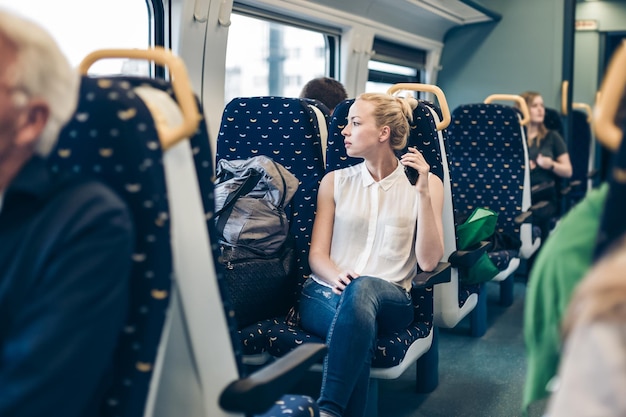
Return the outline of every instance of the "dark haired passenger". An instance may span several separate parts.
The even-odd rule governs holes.
[[[48,169],[46,159],[54,147],[60,130],[73,114],[77,100],[79,79],[51,37],[38,26],[27,20],[0,9],[0,161],[0,416],[31,417],[49,415],[68,417],[97,417],[99,403],[107,382],[109,367],[126,312],[133,237],[130,217],[126,207],[114,193],[100,183],[84,178],[55,177]]]
[[[390,333],[407,327],[415,319],[410,289],[418,266],[425,271],[434,270],[443,255],[442,221],[443,187],[441,180],[429,172],[430,168],[420,151],[412,147],[398,160],[394,152],[406,146],[410,121],[417,102],[411,98],[397,98],[387,94],[366,93],[359,96],[349,110],[348,123],[342,132],[348,156],[364,158],[364,162],[351,167],[330,172],[323,177],[319,191],[309,259],[313,274],[304,284],[300,303],[301,324],[304,329],[325,339],[329,349],[324,365],[321,395],[318,401],[322,417],[362,417],[365,411],[371,363],[378,334]],[[405,166],[415,168],[420,173],[415,186],[409,182],[404,171]]]
[[[300,94],[300,98],[306,98],[318,100],[328,108],[331,113],[338,104],[348,98],[347,92],[344,86],[338,81],[332,78],[326,77],[321,77],[310,80],[303,88]]]

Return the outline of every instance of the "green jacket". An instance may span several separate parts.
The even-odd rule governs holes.
[[[597,189],[593,190],[564,216],[557,227],[543,245],[531,270],[527,289],[524,316],[524,336],[527,354],[527,372],[523,400],[523,410],[527,409],[528,405],[549,395],[545,388],[550,379],[556,374],[559,362],[561,344],[560,321],[567,307],[573,291],[591,265],[598,230],[609,186],[604,184]]]

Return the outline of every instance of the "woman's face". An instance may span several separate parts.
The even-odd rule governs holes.
[[[545,112],[544,102],[542,96],[537,96],[532,99],[529,107],[530,119],[531,123],[540,124],[544,122]]]
[[[365,157],[370,149],[375,145],[377,145],[381,136],[382,128],[378,127],[373,114],[374,108],[374,104],[368,101],[360,100],[356,100],[350,108],[348,116],[348,122],[341,133],[344,137],[344,145],[348,156],[355,157]]]

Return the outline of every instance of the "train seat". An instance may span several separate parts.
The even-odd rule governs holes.
[[[479,103],[458,106],[453,112],[451,124],[448,131],[450,145],[447,149],[449,153],[454,203],[457,216],[470,213],[477,207],[488,208],[498,213],[497,232],[520,244],[489,251],[489,257],[500,271],[491,281],[501,282],[501,304],[510,305],[513,300],[513,274],[520,265],[520,258],[528,258],[539,248],[540,240],[530,223],[520,223],[520,216],[528,216],[530,207],[530,181],[527,162],[528,158],[525,139],[517,112],[513,107],[491,103]]]
[[[434,389],[437,383],[436,338],[432,323],[433,315],[433,300],[432,285],[416,285],[413,290],[415,320],[407,329],[378,339],[372,364],[371,377],[377,379],[391,379],[399,377],[412,363],[418,362],[418,390],[426,392]],[[327,155],[327,171],[349,166],[354,163],[360,163],[361,159],[347,157],[341,132],[347,121],[348,110],[354,99],[348,99],[336,106],[331,117]],[[268,333],[270,340],[268,351],[274,356],[282,356],[303,341],[319,340],[317,337],[309,334],[297,326],[282,322],[274,325]],[[435,274],[426,273],[417,280],[427,281],[427,275],[440,275],[435,281],[449,279],[446,263],[442,263]],[[441,170],[441,162],[434,162],[434,171]],[[419,132],[412,128],[412,136],[418,141]],[[437,158],[436,152],[431,152],[432,158]],[[322,370],[319,365],[316,370]]]
[[[165,176],[162,165],[162,152],[149,111],[141,102],[129,94],[129,85],[115,79],[82,77],[79,104],[73,119],[63,128],[56,148],[50,158],[52,169],[57,172],[69,171],[98,177],[119,193],[131,210],[136,230],[136,243],[131,276],[131,298],[128,317],[116,349],[112,387],[108,391],[100,412],[104,416],[134,416],[143,414],[162,330],[170,298],[171,276],[173,271],[172,254],[170,246],[169,213]]]
[[[444,202],[443,213],[444,235],[444,259],[448,259],[452,266],[450,281],[434,287],[435,302],[434,307],[434,317],[435,325],[445,328],[453,328],[465,317],[470,315],[470,334],[475,337],[480,337],[485,333],[487,325],[485,290],[478,284],[464,284],[460,278],[465,271],[462,257],[474,257],[470,250],[462,255],[458,250],[456,230],[457,226],[454,214],[454,199],[452,195],[452,182],[447,148],[448,144],[447,129],[436,129],[442,118],[441,110],[432,103],[423,101],[419,104],[425,111],[421,123],[428,124],[422,130],[431,137],[432,142],[438,144],[438,152],[441,162],[444,187]],[[484,247],[475,249],[479,252],[483,251]]]
[[[572,143],[568,150],[573,170],[572,176],[568,182],[571,190],[563,196],[565,211],[581,200],[584,196],[592,187],[594,177],[597,173],[594,169],[595,150],[596,144],[591,128],[591,111],[590,107],[587,112],[577,109],[572,109],[571,113],[573,120],[573,130]]]
[[[198,129],[198,114],[185,73],[181,74],[182,63],[164,49],[98,51],[89,55],[80,65],[84,74],[96,59],[119,56],[150,59],[177,64],[169,67],[177,87],[163,81],[132,77],[83,77],[79,104],[74,117],[63,130],[50,163],[54,172],[70,171],[101,178],[125,199],[132,211],[137,236],[132,275],[129,315],[118,345],[113,370],[112,388],[106,393],[99,415],[169,417],[182,414],[219,416],[244,415],[272,416],[287,412],[293,415],[318,416],[317,406],[311,398],[297,395],[285,396],[275,402],[324,352],[324,345],[311,345],[265,371],[261,378],[255,375],[243,378],[238,365],[238,337],[230,332],[235,326],[228,326],[229,304],[221,298],[214,259],[217,246],[209,244],[207,213],[212,216],[213,208],[206,210],[201,199],[211,204],[212,192],[211,176],[206,177],[204,193],[200,192],[195,161],[213,161],[195,158],[195,149],[185,137],[192,136],[196,143],[209,143],[203,118]],[[205,350],[217,348],[221,355],[207,355]],[[207,319],[212,332],[209,338],[206,331]],[[172,97],[180,98],[178,106]]]
[[[171,416],[180,414],[180,403],[185,403],[186,414],[194,415],[203,413],[203,408],[210,416],[234,413],[267,417],[288,413],[295,416],[318,415],[317,406],[311,397],[299,395],[283,395],[284,391],[324,354],[324,344],[311,345],[278,363],[273,364],[265,370],[261,382],[258,374],[248,375],[243,365],[236,320],[219,266],[215,261],[219,255],[219,247],[214,227],[213,176],[213,161],[205,120],[201,117],[197,129],[188,140],[167,151],[164,160],[172,204],[172,219],[175,248],[175,258],[179,264],[175,297],[170,310],[171,321],[163,348],[162,376],[158,382],[153,404],[154,416]],[[170,84],[161,80],[127,79],[142,89],[139,94],[154,107],[158,102],[162,117],[169,114],[170,124],[179,124],[174,100],[176,96]],[[206,351],[217,348],[218,354],[206,355]],[[212,329],[210,340],[205,330],[206,326]],[[194,102],[201,108],[196,97]]]
[[[324,173],[324,163],[321,140],[321,123],[316,112],[306,99],[297,98],[271,97],[242,97],[233,99],[226,106],[223,113],[217,143],[216,160],[225,159],[229,160],[246,159],[256,155],[264,155],[270,157],[288,169],[300,182],[299,188],[286,210],[290,223],[290,231],[295,239],[297,252],[296,260],[297,268],[295,279],[297,283],[293,296],[293,304],[297,304],[302,285],[311,272],[308,263],[308,255],[319,183]],[[280,318],[262,320],[241,330],[241,336],[247,363],[265,363],[269,358],[267,354],[267,329],[284,319]]]
[[[331,113],[327,106],[320,101],[315,99],[305,98],[303,99],[310,105],[310,109],[314,111],[317,117],[318,125],[320,132],[320,141],[322,149],[322,155],[325,162],[327,144],[328,140],[328,126],[330,122]]]
[[[341,133],[347,122],[347,117],[350,107],[353,103],[355,99],[346,99],[338,104],[335,108],[330,118],[329,123],[328,144],[326,150],[326,154],[325,159],[327,172],[360,163],[362,159],[347,156],[344,145],[344,138]]]
[[[573,170],[572,178],[568,179],[559,179],[555,183],[559,204],[559,211],[555,217],[554,224],[558,223],[558,219],[564,215],[572,206],[582,199],[591,188],[595,177],[598,173],[594,172],[595,156],[595,139],[591,131],[590,118],[589,114],[577,109],[572,109],[571,116],[573,120],[571,141],[568,145],[568,151]],[[557,131],[566,140],[560,113],[556,110],[551,108],[545,108],[544,124],[548,129]],[[591,112],[590,108],[587,112]]]

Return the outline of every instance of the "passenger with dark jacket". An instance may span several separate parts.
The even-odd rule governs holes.
[[[102,184],[91,179],[53,175],[48,169],[46,159],[54,147],[60,130],[73,114],[77,100],[79,79],[51,37],[36,24],[0,9],[0,162],[0,416],[24,417],[50,415],[63,417],[94,416],[107,383],[115,346],[126,315],[133,238],[132,223],[126,206],[115,193]]]

